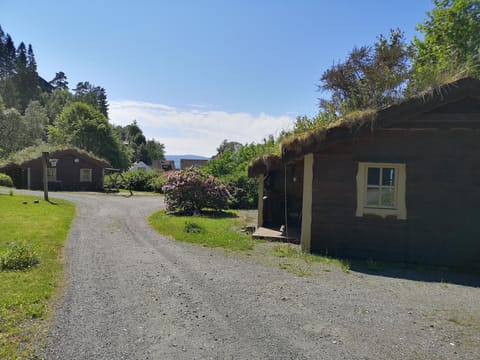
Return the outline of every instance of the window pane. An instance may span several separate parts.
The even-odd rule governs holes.
[[[380,183],[380,168],[368,168],[368,176],[367,185],[379,185]]]
[[[390,186],[394,186],[395,174],[395,169],[393,168],[383,168],[382,171],[382,185]]]
[[[380,203],[383,207],[384,206],[394,207],[395,204],[394,199],[394,188],[382,188],[381,201]]]
[[[377,188],[367,188],[367,193],[366,204],[369,205],[377,205],[379,204],[380,196],[380,190]]]

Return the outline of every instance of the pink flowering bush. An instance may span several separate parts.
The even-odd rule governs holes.
[[[171,172],[168,177],[162,188],[165,195],[166,211],[184,211],[188,213],[192,213],[207,208],[217,210],[227,209],[229,204],[230,194],[225,186],[217,179],[210,175],[205,174],[196,168],[192,167],[182,171]]]

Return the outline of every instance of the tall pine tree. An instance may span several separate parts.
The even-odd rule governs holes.
[[[37,100],[40,95],[40,90],[38,84],[38,74],[36,68],[36,62],[31,45],[29,45],[28,50],[23,42],[21,42],[17,50],[16,63],[16,73],[14,77],[14,83],[18,93],[18,102],[19,110],[23,113],[27,107],[30,101]]]

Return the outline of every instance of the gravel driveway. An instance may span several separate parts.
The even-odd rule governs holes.
[[[353,271],[346,273],[334,267],[313,276],[298,277],[270,264],[262,256],[231,253],[173,241],[157,234],[147,224],[146,216],[164,206],[160,197],[137,196],[131,197],[76,194],[54,194],[78,203],[78,214],[66,245],[67,285],[53,320],[42,356],[49,359],[336,359],[480,359],[480,289],[477,284],[463,285],[441,282],[431,282],[374,275]]]

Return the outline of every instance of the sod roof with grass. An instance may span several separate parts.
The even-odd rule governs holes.
[[[431,87],[417,95],[407,98],[382,110],[369,109],[361,111],[355,111],[323,127],[307,131],[303,133],[288,136],[280,143],[281,155],[271,154],[262,155],[251,162],[248,169],[249,176],[254,177],[280,167],[284,164],[300,158],[309,153],[320,151],[332,144],[347,140],[366,132],[373,132],[377,129],[391,126],[399,122],[408,123],[418,114],[425,113],[446,104],[460,100],[466,97],[480,100],[480,80],[469,77],[451,77],[438,86]]]
[[[417,115],[428,112],[441,106],[467,98],[480,100],[480,79],[466,77],[458,79],[454,79],[439,86],[427,90],[415,96],[406,99],[381,110],[373,110],[355,111],[324,127],[316,129],[297,135],[293,135],[286,138],[280,143],[283,162],[289,162],[306,154],[319,151],[332,144],[347,140],[366,132],[373,132],[377,129],[389,127],[400,123],[409,124]],[[415,125],[410,123],[411,127]]]
[[[19,166],[42,157],[43,152],[50,152],[50,158],[70,156],[74,156],[84,158],[88,158],[90,162],[105,168],[110,166],[108,161],[99,157],[92,153],[70,145],[57,145],[41,144],[43,145],[29,147],[11,155],[5,159],[0,160],[0,168],[7,168]]]

